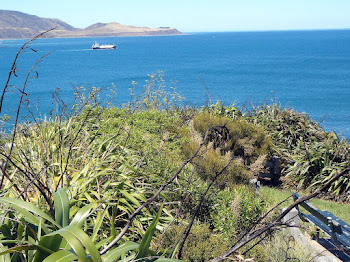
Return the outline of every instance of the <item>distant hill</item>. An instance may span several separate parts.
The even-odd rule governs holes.
[[[156,35],[172,35],[181,34],[177,29],[173,28],[162,28],[164,27],[157,28],[139,27],[127,25],[123,25],[115,22],[111,23],[97,23],[90,26],[86,28],[73,31],[68,31],[64,32],[62,31],[58,32],[58,35],[63,34],[64,37],[93,37],[114,36],[133,36]]]
[[[0,38],[30,38],[42,32],[55,27],[59,31],[68,31],[72,32],[76,29],[70,25],[58,19],[41,18],[37,16],[14,11],[0,10]]]
[[[9,39],[30,38],[44,31],[54,28],[56,29],[45,36],[50,37],[94,37],[117,36],[133,36],[156,35],[171,35],[182,34],[177,29],[168,27],[152,28],[124,25],[117,23],[96,23],[84,29],[75,28],[72,26],[58,19],[43,18],[33,15],[26,14],[18,11],[0,10],[0,39]]]

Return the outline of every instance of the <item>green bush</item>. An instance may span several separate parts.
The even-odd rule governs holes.
[[[267,209],[267,205],[261,196],[256,194],[252,189],[242,185],[236,185],[235,187],[218,192],[217,196],[215,197],[214,204],[210,213],[211,220],[214,226],[220,233],[224,234],[226,238],[235,239],[245,233]]]
[[[344,169],[349,166],[350,156],[350,147],[348,143],[345,139],[341,140],[331,134],[330,134],[321,141],[316,141],[312,143],[306,143],[300,140],[298,144],[294,147],[293,151],[289,156],[289,160],[286,171],[286,176],[290,177],[292,180],[297,182],[299,188],[306,188],[310,187],[314,189],[320,187],[332,177],[335,173],[340,172]],[[350,188],[349,178],[345,177],[341,177],[327,190],[330,192],[337,195],[349,192]]]
[[[294,239],[288,231],[280,231],[274,232],[265,240],[259,245],[247,253],[247,257],[250,257],[254,259],[254,261],[260,262],[271,261],[276,262],[295,261],[304,262],[313,261],[314,257],[307,245],[300,243],[296,243]]]
[[[262,125],[269,132],[273,139],[275,145],[285,148],[292,149],[298,142],[300,140],[307,142],[319,141],[325,138],[327,135],[324,129],[315,121],[307,115],[288,108],[284,108],[280,105],[276,104],[269,105],[263,104],[250,112],[249,120],[254,123]]]
[[[164,75],[162,71],[158,71],[157,73],[147,75],[149,78],[145,82],[142,92],[138,96],[137,87],[137,82],[133,81],[133,86],[131,89],[131,100],[128,104],[127,107],[134,110],[159,110],[157,111],[166,110],[176,110],[180,108],[181,102],[184,98],[176,90],[176,82],[172,82],[170,88],[167,88],[167,84],[164,78]]]
[[[214,258],[222,254],[230,248],[230,242],[226,240],[222,234],[211,231],[208,224],[195,224],[192,229],[185,243],[183,251],[182,260],[186,261],[197,262],[204,262]],[[161,248],[164,249],[171,250],[172,246],[180,236],[183,231],[185,230],[185,226],[181,225],[172,225],[165,233]]]
[[[275,154],[279,155],[283,173],[290,178],[290,184],[305,189],[310,187],[313,189],[321,188],[336,172],[340,172],[350,165],[350,147],[349,142],[345,139],[340,139],[334,132],[327,132],[315,121],[309,116],[291,109],[285,109],[276,104],[270,105],[265,104],[250,112],[249,120],[253,123],[259,124],[265,127],[273,138]],[[350,189],[349,179],[343,176],[328,189],[332,194],[348,194]]]
[[[221,186],[229,186],[233,185],[237,183],[248,183],[248,171],[241,158],[232,159],[232,155],[228,152],[223,156],[219,149],[215,149],[209,144],[208,146],[204,146],[200,152],[200,156],[196,158],[193,162],[195,171],[199,177],[205,181],[211,182],[219,173],[219,172],[223,171],[216,179],[216,184],[219,184]],[[197,149],[199,145],[194,142],[190,143],[185,143],[183,151],[185,158],[191,157]]]
[[[245,121],[241,119],[230,121],[227,117],[219,116],[204,112],[196,115],[193,120],[192,141],[184,144],[183,151],[185,158],[189,158],[197,149],[204,137],[208,129],[215,127],[217,128],[206,142],[205,146],[201,150],[198,158],[193,161],[195,169],[199,176],[206,181],[210,181],[222,170],[227,166],[223,173],[217,178],[217,183],[221,185],[227,185],[231,186],[237,183],[246,183],[250,174],[257,171],[253,166],[257,161],[262,163],[261,159],[265,157],[269,153],[271,145],[271,140],[261,128]]]
[[[248,122],[243,119],[231,120],[227,117],[217,116],[207,113],[202,113],[195,116],[193,120],[193,124],[194,130],[200,133],[203,138],[208,129],[217,126],[226,126],[229,132],[228,140],[220,146],[222,153],[232,152],[234,156],[239,156],[243,158],[246,164],[252,164],[259,156],[269,154],[272,143],[270,138],[261,127]]]
[[[236,119],[241,117],[244,116],[244,115],[241,110],[239,110],[237,106],[234,104],[230,105],[232,106],[227,106],[223,105],[221,101],[218,101],[217,103],[207,106],[201,108],[201,111],[210,113],[211,114],[217,116],[222,116],[227,117],[232,120],[232,119]]]

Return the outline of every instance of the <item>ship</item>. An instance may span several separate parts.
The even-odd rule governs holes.
[[[95,42],[96,43],[92,45],[92,49],[94,50],[105,49],[116,49],[116,45],[115,44],[111,45],[100,45],[99,43]]]

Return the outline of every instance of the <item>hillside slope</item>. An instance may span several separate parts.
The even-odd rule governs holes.
[[[30,38],[44,31],[54,28],[56,29],[47,34],[47,37],[90,37],[125,36],[159,35],[169,35],[182,34],[177,29],[168,27],[152,28],[123,25],[115,22],[111,23],[97,23],[84,29],[76,28],[58,19],[43,18],[33,15],[26,14],[18,11],[0,10],[0,39],[7,39]]]
[[[115,22],[111,23],[98,23],[90,26],[82,30],[72,31],[62,31],[57,34],[61,34],[66,37],[93,37],[114,36],[132,36],[155,35],[173,35],[180,34],[180,32],[173,28],[157,28],[139,27],[127,25],[123,25]]]
[[[49,29],[54,28],[58,31],[73,31],[77,29],[68,24],[58,19],[41,18],[37,16],[14,11],[0,10],[0,38],[29,38]]]

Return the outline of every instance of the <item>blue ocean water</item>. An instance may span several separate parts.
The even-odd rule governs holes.
[[[66,100],[72,99],[73,90],[72,86],[99,87],[109,87],[116,85],[118,92],[117,103],[124,104],[130,99],[131,82],[136,80],[138,89],[142,89],[148,74],[163,70],[168,87],[175,81],[177,89],[186,99],[185,103],[200,105],[206,102],[206,93],[209,92],[213,103],[221,99],[226,105],[236,102],[239,106],[248,102],[256,105],[266,100],[276,99],[284,105],[309,114],[328,130],[333,130],[350,139],[350,30],[332,30],[330,31],[303,31],[196,33],[176,36],[128,37],[102,38],[40,39],[30,46],[39,51],[34,54],[30,52],[23,54],[17,64],[19,78],[12,83],[18,86],[22,84],[27,72],[39,56],[54,51],[38,67],[39,79],[31,79],[26,91],[31,94],[31,100],[36,102],[40,111],[46,113],[53,107],[51,94],[57,88],[61,88],[61,96]],[[25,40],[2,40],[0,44],[0,85],[4,87],[14,56]],[[91,50],[91,45],[96,41],[102,44],[116,43],[118,50]],[[16,95],[8,92],[5,104],[10,112],[15,107]]]

